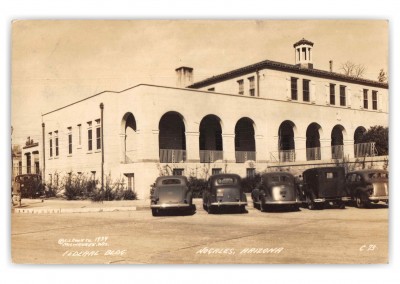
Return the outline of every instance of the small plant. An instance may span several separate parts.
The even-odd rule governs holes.
[[[261,180],[261,175],[262,174],[258,173],[253,176],[247,177],[242,179],[241,184],[242,187],[245,193],[251,193],[254,188],[258,185]]]
[[[193,176],[190,176],[188,180],[188,185],[191,190],[192,188],[192,194],[193,198],[201,198],[204,190],[207,186],[207,180],[205,179],[199,179]]]

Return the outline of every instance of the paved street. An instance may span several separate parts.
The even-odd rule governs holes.
[[[296,212],[269,212],[263,213],[249,206],[247,214],[227,214],[209,215],[203,209],[200,202],[196,199],[197,211],[193,216],[172,216],[152,217],[150,210],[114,212],[48,214],[20,214],[12,213],[12,255],[14,263],[188,263],[388,263],[388,208],[382,204],[370,209],[358,209],[350,206],[343,210],[337,209],[330,209],[311,211],[306,209]]]

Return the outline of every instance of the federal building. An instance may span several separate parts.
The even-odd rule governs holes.
[[[316,68],[313,63],[313,42],[303,39],[293,44],[293,63],[285,63],[266,60],[202,80],[193,82],[194,68],[183,66],[176,69],[177,87],[142,84],[120,91],[105,91],[51,111],[42,115],[41,168],[46,183],[58,182],[58,176],[72,172],[86,174],[98,179],[102,173],[115,179],[124,178],[126,185],[136,191],[141,199],[148,198],[150,186],[161,173],[169,173],[203,178],[212,174],[223,172],[236,173],[244,177],[276,167],[311,166],[330,163],[343,159],[372,158],[375,154],[374,143],[361,143],[362,134],[370,127],[377,125],[388,126],[388,84],[341,74]]]

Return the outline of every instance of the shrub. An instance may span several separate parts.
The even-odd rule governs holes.
[[[247,177],[242,179],[241,183],[242,189],[243,187],[244,192],[249,193],[251,193],[254,188],[256,188],[256,187],[261,180],[261,173],[260,175],[259,173],[252,177]]]
[[[207,180],[203,179],[199,179],[195,177],[191,176],[190,176],[188,180],[188,184],[190,189],[192,189],[192,194],[193,198],[202,198],[203,191],[207,186]]]
[[[110,175],[108,175],[105,182],[103,191],[101,188],[95,188],[91,196],[91,200],[95,202],[109,201],[114,200],[137,200],[137,194],[133,190],[125,188],[125,184],[123,179],[113,182]]]

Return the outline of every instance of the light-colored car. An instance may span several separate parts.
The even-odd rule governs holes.
[[[370,203],[384,202],[388,205],[389,199],[388,172],[384,170],[362,170],[358,171],[349,172],[346,176],[346,190],[350,199],[355,201],[357,208],[364,208],[369,207]]]
[[[154,191],[151,196],[151,202],[150,206],[152,211],[153,216],[158,216],[162,211],[167,210],[183,210],[187,212],[194,211],[194,206],[192,202],[192,190],[188,186],[188,179],[184,176],[163,176],[156,179]]]
[[[252,192],[253,204],[255,208],[258,207],[261,211],[265,211],[274,207],[278,206],[282,207],[284,206],[292,208],[294,210],[298,210],[300,205],[302,202],[300,198],[294,176],[290,173],[286,172],[271,172],[271,173],[262,174],[261,181],[258,185]]]

